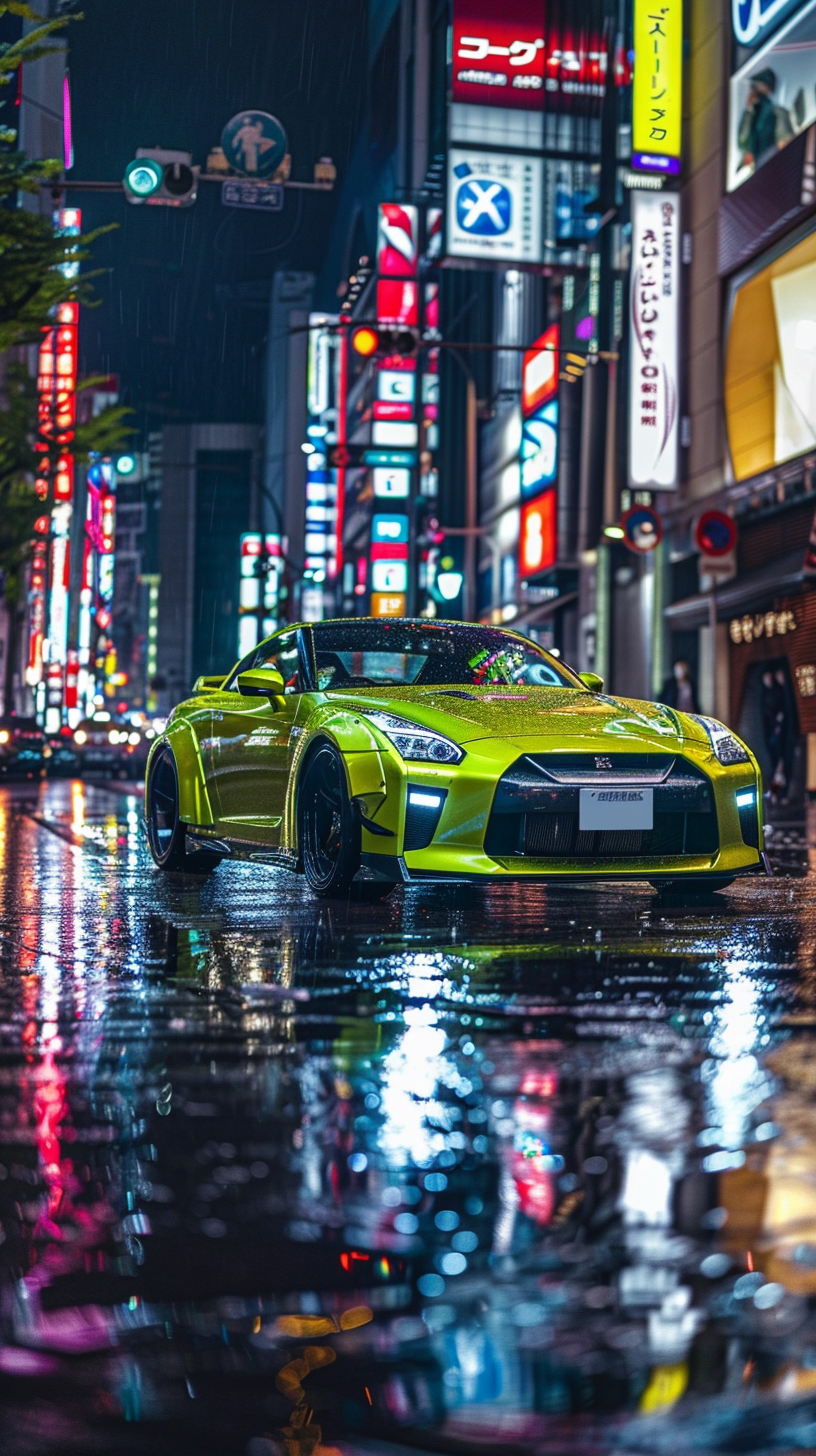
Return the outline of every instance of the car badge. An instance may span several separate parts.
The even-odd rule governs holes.
[[[606,756],[595,756],[595,766],[597,770],[613,770],[613,765],[612,760]]]

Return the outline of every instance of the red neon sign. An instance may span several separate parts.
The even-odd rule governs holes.
[[[414,206],[407,206],[396,203],[383,203],[379,205],[377,269],[380,276],[403,278],[413,278],[417,276],[418,254],[418,209]]]
[[[499,7],[494,0],[454,0],[453,39],[453,101],[506,108],[542,110],[546,108],[571,109],[574,102],[604,96],[609,59],[601,6],[582,0],[561,0],[558,5],[545,6],[544,0],[508,0]],[[618,61],[617,78],[620,85],[626,83],[626,76]]]
[[[416,327],[419,323],[419,308],[418,283],[411,281],[399,281],[391,279],[381,279],[377,284],[377,318],[380,323],[410,327]]]
[[[535,342],[531,349],[524,353],[522,371],[522,410],[525,415],[532,414],[557,394],[559,381],[559,367],[560,327],[557,323],[550,326]]]
[[[554,566],[557,559],[556,490],[550,489],[541,496],[521,507],[520,548],[520,576],[525,577],[533,576]]]

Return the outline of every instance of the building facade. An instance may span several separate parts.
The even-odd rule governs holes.
[[[244,648],[241,623],[242,537],[259,529],[260,429],[251,425],[205,424],[166,426],[161,433],[161,450],[153,449],[152,469],[161,473],[161,505],[158,518],[159,585],[156,617],[149,624],[156,629],[156,671],[152,678],[158,710],[163,712],[188,694],[196,677],[202,674],[226,673]]]
[[[686,656],[699,680],[702,705],[744,733],[759,756],[765,776],[788,799],[816,786],[816,598],[812,589],[816,446],[816,19],[814,0],[780,5],[704,4],[692,0],[688,8],[688,167],[683,199],[688,235],[685,372],[688,396],[688,450],[682,498],[669,520],[665,582],[666,661]],[[700,519],[713,509],[733,518],[735,544],[721,559],[700,550]]]
[[[672,698],[675,663],[685,662],[694,702],[745,732],[771,776],[805,782],[816,685],[811,643],[810,557],[814,445],[816,98],[811,76],[816,40],[816,3],[674,0],[657,10],[638,0],[548,7],[472,0],[372,7],[368,113],[314,297],[336,387],[328,414],[307,424],[303,478],[319,476],[324,590],[311,598],[311,613],[427,613],[515,624],[625,696]],[[368,357],[354,356],[355,329],[379,330],[381,346]]]

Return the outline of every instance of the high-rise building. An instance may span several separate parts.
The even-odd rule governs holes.
[[[153,687],[160,711],[187,696],[198,675],[227,672],[241,652],[241,537],[259,527],[260,430],[252,425],[200,424],[165,426],[162,432],[160,465],[152,451],[151,470],[160,469],[159,556],[158,610],[148,629],[148,652],[152,660],[150,631],[155,624],[156,664]]]

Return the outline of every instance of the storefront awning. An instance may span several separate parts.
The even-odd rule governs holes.
[[[778,597],[801,589],[804,581],[802,548],[798,547],[754,571],[746,573],[718,588],[715,594],[718,620],[727,619],[736,611],[746,608],[761,609]],[[710,594],[700,594],[672,604],[666,610],[665,616],[673,630],[688,630],[707,624],[710,616]]]

